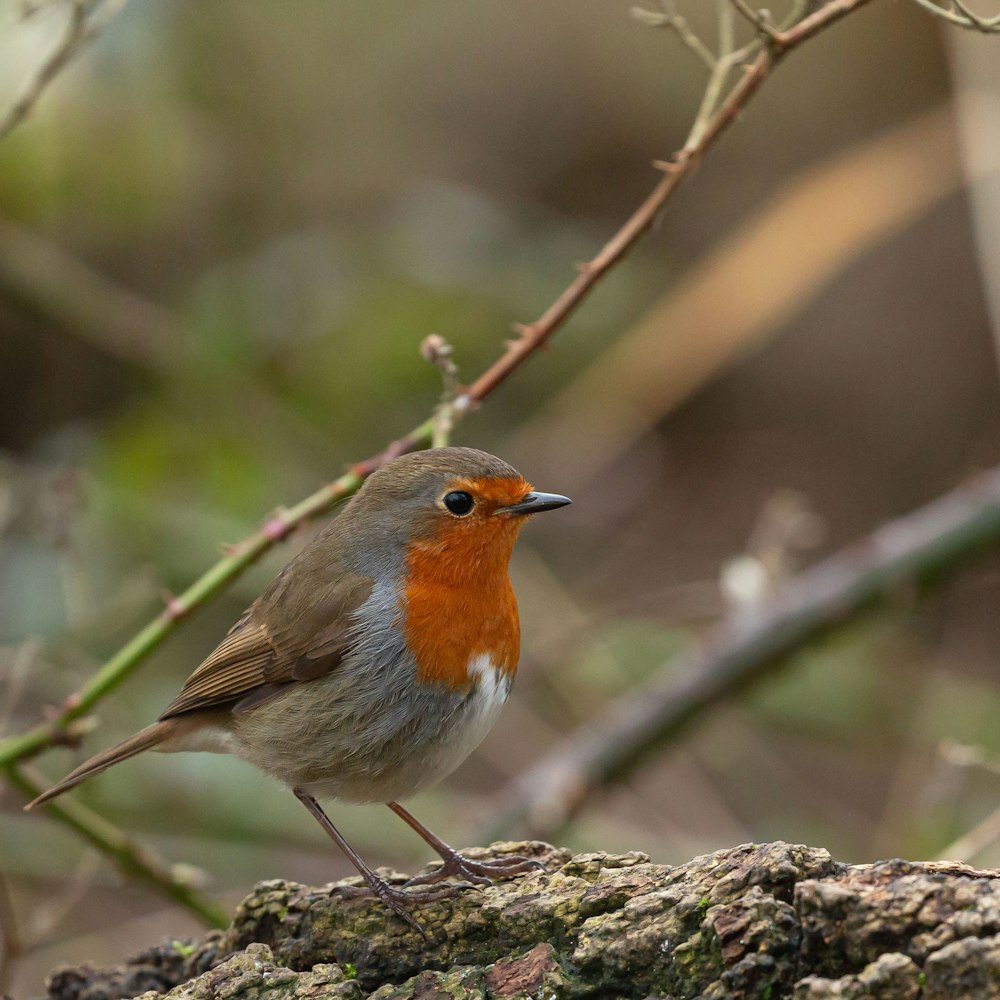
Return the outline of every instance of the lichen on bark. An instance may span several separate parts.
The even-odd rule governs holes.
[[[467,852],[477,858],[517,852],[538,858],[548,870],[419,906],[413,913],[426,930],[426,939],[373,900],[348,893],[357,880],[315,888],[284,881],[261,882],[237,909],[230,929],[178,947],[176,942],[153,949],[113,970],[63,969],[49,979],[50,1000],[108,1000],[139,995],[176,1000],[330,998],[468,998],[532,997],[536,1000],[589,997],[802,1000],[938,1000],[1000,996],[1000,878],[962,866],[891,861],[864,867],[835,863],[825,850],[784,844],[747,845],[707,855],[675,867],[653,863],[645,854],[572,853],[534,841]]]

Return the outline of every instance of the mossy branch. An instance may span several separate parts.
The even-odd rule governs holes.
[[[150,949],[119,967],[63,969],[49,977],[48,1000],[124,997],[146,992],[176,1000],[229,997],[293,1000],[304,998],[402,1000],[464,998],[700,997],[706,999],[832,1000],[838,998],[905,1000],[995,996],[999,953],[1000,880],[995,873],[955,865],[893,861],[857,866],[839,863],[825,850],[781,843],[741,845],[670,867],[637,852],[581,854],[530,843],[498,844],[476,856],[514,851],[539,857],[548,870],[488,887],[469,889],[419,908],[426,940],[397,920],[386,921],[377,901],[347,898],[339,884],[314,888],[278,880],[262,883],[238,907],[231,928],[192,942],[173,942]]]

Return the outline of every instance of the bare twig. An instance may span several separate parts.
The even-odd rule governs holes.
[[[440,334],[430,334],[423,341],[420,348],[422,356],[441,371],[444,388],[441,401],[435,411],[431,447],[443,447],[448,444],[455,421],[453,404],[459,388],[459,370],[453,358],[454,349]]]
[[[777,42],[780,36],[778,29],[771,23],[769,14],[752,6],[747,0],[730,0],[734,8],[755,26],[757,30],[773,42]]]
[[[61,39],[53,51],[27,83],[21,93],[0,120],[0,141],[27,117],[47,87],[58,75],[106,26],[123,7],[128,0],[71,0],[70,16]],[[26,9],[27,16],[34,13],[37,8]]]
[[[505,354],[458,397],[456,403],[472,406],[506,379],[536,350],[547,342],[589,295],[603,276],[625,257],[643,235],[651,228],[667,201],[752,98],[782,58],[793,49],[851,12],[868,4],[873,0],[829,0],[822,7],[780,33],[778,41],[757,56],[708,121],[695,145],[680,150],[671,160],[656,164],[665,175],[627,221],[591,261],[580,266],[578,275],[540,317],[532,323],[515,325],[517,337],[509,342]]]
[[[660,0],[661,11],[653,11],[640,7],[634,7],[631,12],[633,17],[645,24],[657,28],[666,28],[673,31],[685,46],[691,50],[704,64],[710,72],[714,69],[717,61],[716,56],[690,27],[687,21],[678,11],[674,0]]]
[[[796,319],[849,264],[928,213],[967,182],[1000,165],[986,155],[967,178],[958,162],[952,111],[941,104],[787,179],[771,199],[762,203],[709,254],[690,270],[628,331],[606,347],[562,389],[550,395],[538,409],[532,421],[509,437],[509,446],[572,495],[601,480],[611,462],[621,458],[649,429],[739,356],[793,325]],[[786,237],[807,219],[824,219],[812,239],[792,242]],[[594,400],[628,398],[628,407],[597,407]],[[871,205],[865,214],[839,210],[849,203]],[[583,452],[588,456],[585,468],[567,457]],[[779,262],[782,282],[769,281],[775,262]]]
[[[821,562],[793,578],[753,609],[744,607],[725,619],[710,635],[701,648],[667,664],[654,682],[617,700],[601,719],[588,721],[582,733],[570,737],[563,746],[517,780],[508,795],[508,805],[493,833],[526,827],[533,836],[547,837],[566,823],[599,788],[633,771],[649,754],[675,738],[679,731],[705,708],[759,680],[782,657],[814,637],[831,629],[901,584],[923,580],[968,557],[973,551],[1000,543],[1000,467],[982,475],[916,511],[880,527],[861,542]]]
[[[717,109],[733,71],[744,63],[761,49],[762,43],[756,39],[739,49],[734,48],[733,12],[727,0],[719,0],[719,53],[711,70],[698,110],[684,146],[685,151],[697,148]]]
[[[943,7],[931,0],[913,0],[916,4],[932,14],[956,26],[985,33],[995,33],[1000,32],[1000,14],[988,17],[984,17],[972,11],[964,0],[949,0],[950,8]]]

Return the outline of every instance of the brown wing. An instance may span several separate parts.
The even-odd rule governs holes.
[[[262,596],[242,615],[224,639],[186,681],[181,691],[159,718],[165,719],[189,712],[231,704],[264,689],[277,690],[280,685],[322,677],[338,665],[349,648],[353,613],[371,593],[372,580],[352,573],[340,573],[335,580],[311,589],[311,560],[296,559]]]

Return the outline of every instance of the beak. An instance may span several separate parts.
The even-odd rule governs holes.
[[[556,494],[537,492],[531,492],[522,500],[515,504],[497,509],[496,514],[527,515],[555,509],[573,503],[568,497]]]

